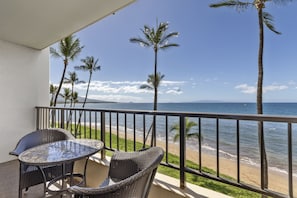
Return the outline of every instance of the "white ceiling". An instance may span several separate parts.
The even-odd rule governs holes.
[[[17,44],[22,45],[36,49],[41,49],[45,48],[71,34],[74,33],[122,8],[135,1],[136,0],[0,0],[0,40],[8,41]]]

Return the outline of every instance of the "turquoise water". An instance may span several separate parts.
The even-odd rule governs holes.
[[[288,163],[287,165],[287,151],[287,125],[280,123],[264,123],[265,139],[265,144],[270,168],[276,170],[283,172],[287,172]],[[161,111],[201,112],[210,113],[256,114],[256,103],[160,103],[157,108]],[[257,126],[256,122],[242,121],[240,124],[240,157],[243,162],[258,166],[260,161],[259,157],[258,142]],[[235,121],[225,120],[220,123],[220,156],[232,159],[236,159],[236,132]],[[202,145],[203,151],[214,155],[216,151],[216,119],[202,119],[201,124],[203,139]],[[273,115],[278,115],[297,116],[297,103],[264,103],[263,108],[264,114]],[[99,103],[97,104],[88,104],[86,108],[111,109],[151,110],[154,104],[148,103]],[[297,125],[293,125],[293,171],[295,176],[297,176]],[[159,117],[157,120],[157,133],[159,139],[164,139],[165,135],[165,122],[164,117]],[[197,140],[193,139],[189,139],[187,142],[187,146],[194,150],[198,148]],[[136,124],[137,126],[136,130],[143,131],[142,124]],[[176,118],[169,121],[169,126],[170,126],[178,121]],[[133,122],[128,120],[127,127],[132,129]],[[120,118],[120,125],[124,126],[123,119]],[[169,133],[170,138],[169,141],[172,141],[173,133]],[[148,126],[151,121],[148,117]],[[197,131],[197,128],[193,128],[193,131]],[[142,120],[142,117],[138,119],[135,120]]]

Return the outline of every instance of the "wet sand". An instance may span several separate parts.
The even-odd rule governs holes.
[[[251,165],[244,162],[240,162],[240,179],[241,183],[247,184],[260,187],[261,181],[260,170],[260,166]],[[269,189],[271,190],[288,194],[288,174],[279,172],[278,171],[269,169],[269,183],[268,181]],[[220,156],[219,163],[219,172],[221,176],[226,175],[231,177],[237,180],[237,161],[230,159],[225,158]],[[217,170],[217,165],[216,156],[210,154],[202,153],[201,156],[202,156],[201,161],[202,167],[206,167],[211,169],[215,171]],[[199,164],[199,153],[190,149],[186,149],[186,159],[194,162]],[[168,148],[168,152],[179,156],[179,146],[173,143],[169,143]],[[294,193],[296,196],[297,190],[297,178],[293,176],[293,185]],[[157,141],[157,145],[165,149],[165,142],[161,141]]]

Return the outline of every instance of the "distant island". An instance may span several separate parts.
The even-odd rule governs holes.
[[[86,102],[87,103],[118,103],[116,102],[110,101],[106,101],[94,99],[90,99],[88,98]],[[65,102],[63,98],[59,96],[57,100],[57,104],[64,104]],[[76,104],[80,104],[84,102],[85,98],[83,97],[78,97],[78,102],[76,102]],[[71,103],[70,102],[69,99],[66,103],[67,104]]]

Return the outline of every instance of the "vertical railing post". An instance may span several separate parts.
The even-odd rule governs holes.
[[[293,198],[293,178],[292,161],[292,124],[290,123],[288,123],[288,185],[289,197],[292,198]]]
[[[101,140],[104,144],[105,146],[105,112],[103,111],[101,111]],[[102,149],[101,152],[101,159],[105,159],[105,149]]]
[[[165,126],[165,145],[166,143],[165,147],[166,159],[166,163],[168,163],[168,140],[169,142],[168,137],[168,117],[166,114],[165,121],[166,125]]]
[[[146,146],[146,127],[145,118],[145,114],[143,114],[143,150]]]
[[[236,133],[237,145],[236,143],[237,151],[237,182],[240,183],[240,133],[239,120],[237,120],[236,123]]]
[[[266,152],[265,154],[264,136],[264,134],[263,130],[264,130],[263,126],[263,122],[261,121],[259,121],[258,124],[259,143],[260,147],[260,157],[261,179],[261,189],[265,189],[266,183],[267,182],[265,178],[266,178],[265,173],[266,169],[265,156]]]
[[[40,108],[36,107],[36,130],[39,130],[40,121],[40,117],[38,116],[40,116],[39,109]]]
[[[154,111],[153,114],[152,130],[152,136],[151,143],[151,147],[156,146],[156,111]]]
[[[134,151],[136,151],[136,140],[137,142],[136,137],[136,116],[134,112],[133,115],[133,141]]]
[[[199,141],[199,171],[202,172],[202,138],[201,123],[201,119],[199,116],[198,121],[198,125]]]
[[[65,109],[61,109],[61,117],[60,124],[60,128],[63,128],[64,130],[64,123],[65,113]]]
[[[185,187],[185,158],[186,154],[185,143],[185,117],[184,115],[180,115],[180,188],[184,189]]]
[[[50,125],[53,129],[55,127],[55,123],[56,113],[56,109],[52,108],[51,113],[51,123]]]
[[[154,111],[154,115],[153,120],[154,118],[153,125],[153,146],[156,146],[156,129],[157,131],[156,124],[156,114]]]
[[[220,144],[219,133],[219,120],[217,117],[216,122],[216,167],[217,177],[220,177],[220,155],[218,154],[220,154],[219,150],[220,152],[219,142]]]

